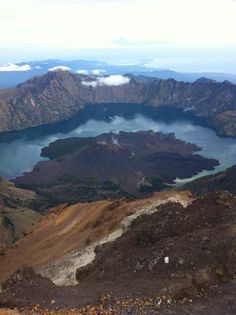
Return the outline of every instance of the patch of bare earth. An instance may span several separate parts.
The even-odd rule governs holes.
[[[121,200],[115,201],[101,201],[90,203],[83,203],[70,206],[62,205],[54,209],[39,222],[27,235],[17,242],[10,248],[6,250],[4,255],[0,256],[0,282],[4,281],[17,269],[23,265],[32,266],[35,270],[43,275],[48,277],[58,284],[66,284],[67,285],[76,283],[75,275],[76,269],[92,261],[95,255],[94,248],[100,243],[115,239],[123,233],[122,220],[128,216],[132,215],[136,216],[150,210],[163,203],[170,201],[180,202],[186,205],[193,200],[193,196],[187,192],[168,191],[154,194],[152,197],[134,201]],[[127,219],[124,224],[129,224]]]
[[[236,199],[228,193],[212,193],[196,200],[186,208],[176,203],[168,203],[157,207],[157,211],[149,211],[149,214],[144,214],[132,221],[126,232],[113,242],[101,245],[96,248],[96,256],[93,262],[77,271],[78,285],[74,286],[62,287],[55,286],[51,281],[37,274],[30,268],[26,267],[17,271],[4,285],[1,300],[2,306],[26,308],[32,313],[51,314],[165,314],[221,315],[226,314],[232,315],[236,313]]]

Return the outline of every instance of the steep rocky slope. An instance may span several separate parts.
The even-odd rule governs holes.
[[[47,215],[23,238],[14,244],[12,248],[7,249],[5,255],[0,257],[0,282],[4,280],[19,267],[26,264],[32,266],[38,271],[54,280],[58,284],[76,284],[75,274],[76,269],[80,266],[89,262],[94,258],[94,248],[100,242],[106,242],[120,236],[123,232],[121,225],[123,219],[128,216],[133,215],[125,220],[122,224],[124,228],[137,216],[146,212],[155,211],[158,205],[171,201],[181,202],[185,206],[193,200],[192,194],[181,192],[170,191],[156,194],[151,198],[132,201],[121,200],[115,201],[101,201],[92,203],[76,204],[69,207],[62,205],[54,209]]]
[[[96,248],[97,254],[93,263],[77,271],[77,279],[81,281],[96,281],[100,282],[111,281],[117,282],[124,281],[127,292],[134,290],[144,290],[140,286],[140,277],[145,282],[156,282],[155,290],[161,289],[169,293],[178,290],[182,291],[185,285],[186,294],[191,294],[201,288],[203,288],[234,278],[236,270],[236,262],[235,249],[236,241],[234,232],[236,221],[236,199],[228,193],[212,193],[196,200],[185,209],[179,204],[168,204],[161,206],[159,210],[153,214],[141,216],[131,224],[130,229],[115,242]],[[168,263],[164,260],[168,256]],[[114,266],[116,271],[114,274]]]
[[[34,224],[40,219],[41,215],[37,212],[33,211],[31,207],[31,203],[35,200],[36,196],[34,192],[27,190],[20,189],[15,187],[14,184],[1,178],[0,179],[0,233],[2,241],[9,245],[10,245],[19,238],[23,236],[23,233],[29,229]]]
[[[111,103],[119,103],[142,104],[152,106],[163,106],[174,107],[186,110],[191,110],[194,115],[201,118],[220,135],[229,136],[236,136],[236,86],[228,82],[219,83],[211,80],[198,80],[193,83],[189,83],[179,82],[172,79],[144,81],[137,80],[133,77],[126,80],[126,84],[118,85],[97,84],[96,78],[78,75],[63,71],[50,72],[40,77],[35,77],[29,80],[13,89],[5,90],[0,91],[0,131],[17,130],[44,124],[61,121],[72,117],[78,113],[82,108],[90,104]]]
[[[42,151],[44,155],[56,157],[50,161],[41,161],[34,168],[32,172],[26,173],[22,176],[15,179],[14,181],[18,186],[26,188],[34,189],[39,195],[48,200],[48,204],[66,202],[71,203],[85,201],[92,201],[109,198],[116,199],[122,197],[141,197],[155,191],[159,191],[166,187],[166,183],[173,183],[176,177],[181,178],[190,177],[204,169],[210,170],[219,163],[215,160],[205,158],[198,154],[192,154],[201,149],[195,145],[187,143],[175,138],[174,134],[164,134],[157,132],[147,131],[141,131],[137,132],[121,132],[117,134],[110,133],[101,135],[95,138],[74,138],[55,141]]]
[[[209,176],[205,176],[195,180],[185,185],[180,189],[182,190],[189,190],[198,195],[202,195],[209,192],[218,191],[224,190],[236,195],[236,165],[232,166],[234,167],[229,168],[224,171]]]
[[[236,223],[236,200],[231,194],[223,193],[212,193],[197,199],[185,208],[177,203],[168,203],[159,206],[134,220],[120,237],[113,242],[101,245],[96,248],[96,256],[94,262],[77,270],[77,277],[80,281],[78,285],[71,287],[57,287],[49,280],[35,274],[33,270],[29,268],[19,269],[3,286],[4,291],[0,297],[1,304],[7,305],[31,308],[37,304],[44,308],[66,307],[67,309],[90,305],[76,312],[84,314],[188,314],[201,315],[206,314],[215,315],[226,314],[235,315],[236,305],[235,297],[236,289],[235,283],[236,259],[235,249],[236,245],[235,233]],[[38,305],[34,310],[41,310]]]

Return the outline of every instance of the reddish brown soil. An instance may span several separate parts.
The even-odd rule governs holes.
[[[52,210],[48,215],[43,217],[41,221],[23,238],[17,242],[13,247],[8,249],[2,257],[0,254],[0,283],[5,280],[17,269],[23,265],[33,266],[36,270],[44,265],[64,256],[72,252],[81,250],[91,244],[100,240],[120,227],[120,223],[123,218],[129,214],[135,213],[138,208],[148,205],[158,200],[164,200],[169,197],[177,197],[187,202],[193,199],[192,195],[186,192],[180,192],[171,191],[153,194],[150,198],[133,201],[120,200],[118,201],[102,201],[91,203],[78,204],[71,206],[62,205]]]
[[[1,297],[1,303],[6,306],[32,307],[37,304],[45,308],[77,308],[87,305],[99,305],[94,309],[81,310],[79,314],[194,314],[221,315],[225,314],[234,315],[236,310],[236,198],[226,193],[214,193],[199,199],[185,209],[179,205],[171,204],[163,206],[155,213],[149,216],[143,216],[134,221],[129,230],[120,238],[113,243],[107,244],[97,249],[97,256],[92,265],[78,271],[77,276],[81,280],[80,284],[74,287],[57,287],[48,280],[34,274],[33,270],[26,268],[15,273],[4,285],[4,291]],[[111,294],[111,298],[104,307],[106,311],[101,312],[101,305],[100,296]],[[163,259],[168,256],[170,260],[169,264],[165,264]],[[160,297],[164,301],[159,309],[158,302]],[[141,302],[135,303],[137,298],[141,298]],[[124,298],[124,305],[119,305]]]

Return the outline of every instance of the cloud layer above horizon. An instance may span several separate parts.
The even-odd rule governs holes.
[[[159,67],[170,67],[182,58],[187,70],[189,65],[197,65],[202,54],[201,66],[197,66],[198,72],[206,69],[209,62],[212,63],[216,59],[214,66],[224,62],[226,66],[217,69],[231,69],[233,64],[236,64],[236,45],[236,1],[230,0],[98,0],[43,0],[39,1],[27,0],[0,0],[1,5],[0,16],[0,27],[1,31],[0,46],[0,64],[4,63],[48,59],[78,59],[101,60],[107,62],[123,59],[123,62],[132,62],[136,55],[136,61],[142,59],[157,59]]]
[[[16,72],[23,71],[28,71],[32,70],[31,66],[27,64],[23,65],[18,65],[11,63],[8,64],[0,66],[0,72],[11,72],[18,71]]]
[[[26,45],[29,49],[33,46],[42,49],[48,48],[61,49],[75,49],[104,47],[108,48],[118,44],[119,38],[125,38],[134,43],[141,41],[147,43],[176,42],[184,45],[190,43],[196,44],[200,43],[211,44],[236,44],[235,30],[236,26],[236,1],[228,0],[113,0],[43,0],[39,1],[23,0],[1,0],[0,23],[1,34],[0,47],[9,47]]]

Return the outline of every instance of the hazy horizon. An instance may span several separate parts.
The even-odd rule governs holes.
[[[158,68],[164,68],[186,72],[220,72],[236,74],[236,37],[235,33],[236,25],[236,0],[230,0],[108,0],[42,0],[38,2],[31,0],[0,0],[0,27],[2,31],[0,43],[0,65],[12,63],[51,59],[76,59],[105,61],[111,64],[147,63],[147,67]]]

